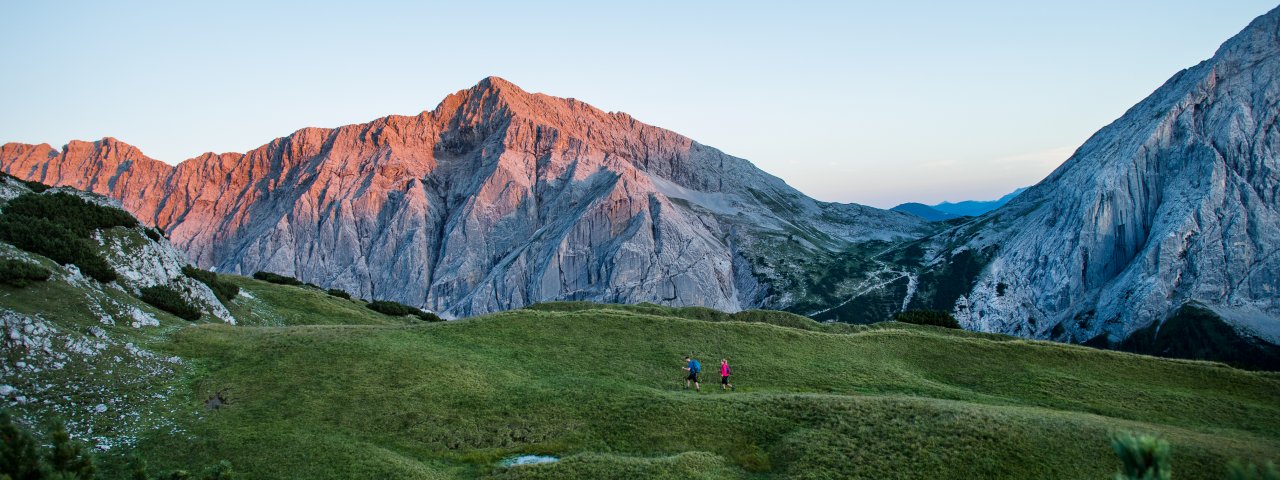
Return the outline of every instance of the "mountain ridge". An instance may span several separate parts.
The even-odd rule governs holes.
[[[145,222],[164,228],[202,266],[240,273],[269,270],[370,296],[386,297],[456,316],[521,306],[539,300],[652,301],[677,305],[701,305],[730,310],[785,302],[785,292],[768,284],[769,267],[758,265],[770,252],[751,231],[799,242],[798,250],[836,251],[852,240],[907,238],[925,230],[921,220],[860,205],[817,202],[743,160],[620,113],[603,111],[577,100],[529,93],[498,77],[490,77],[444,98],[435,109],[415,116],[391,116],[331,129],[308,127],[242,154],[205,154],[170,167],[115,139],[70,143],[61,153],[49,147],[10,144],[0,147],[2,169],[22,178],[85,189],[116,198]],[[426,291],[377,291],[418,287]]]

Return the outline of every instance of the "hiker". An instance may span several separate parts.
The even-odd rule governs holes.
[[[700,385],[698,375],[700,373],[701,367],[700,363],[691,356],[686,356],[685,359],[687,363],[683,369],[689,372],[689,374],[686,379],[686,384],[685,389],[687,390],[691,383],[700,393]]]
[[[726,359],[722,359],[720,367],[722,380],[722,390],[728,389],[737,391],[736,389],[730,382],[731,371],[728,363]]]

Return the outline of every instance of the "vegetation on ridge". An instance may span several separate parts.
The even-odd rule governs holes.
[[[182,267],[183,274],[189,277],[197,280],[209,286],[215,295],[224,305],[228,303],[239,294],[239,287],[233,283],[220,279],[218,275],[214,272],[203,270],[190,265]]]
[[[94,231],[118,226],[132,228],[138,225],[137,220],[122,210],[95,204],[68,193],[59,192],[50,194],[26,193],[8,201],[0,214],[0,239],[26,251],[47,257],[63,265],[74,264],[86,275],[103,282],[111,282],[117,275],[97,251],[90,239]]]

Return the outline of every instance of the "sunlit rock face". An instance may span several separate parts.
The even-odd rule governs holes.
[[[747,259],[772,255],[756,240],[762,236],[806,232],[796,248],[834,250],[856,240],[912,238],[925,230],[924,221],[908,215],[856,205],[816,202],[743,160],[619,113],[604,112],[579,101],[529,93],[495,76],[448,97],[434,110],[410,117],[394,116],[334,129],[306,128],[244,154],[206,154],[173,167],[146,157],[135,148],[110,138],[95,142],[72,142],[59,152],[47,145],[8,144],[0,149],[0,169],[21,178],[84,189],[113,197],[145,222],[164,228],[198,265],[236,273],[272,271],[372,299],[390,299],[429,308],[449,316],[472,315],[558,299],[698,305],[728,310],[785,303],[785,294],[771,285],[770,273]]]
[[[992,214],[942,236],[959,246],[948,251],[990,248],[996,252],[970,293],[957,300],[956,313],[967,328],[1081,342],[1101,336],[1115,342],[1193,299],[1209,306],[1229,322],[1273,343],[1280,341],[1280,241],[1280,123],[1280,9],[1260,17],[1220,48],[1213,58],[1179,73],[1121,117],[1092,136],[1075,154],[1046,179]]]

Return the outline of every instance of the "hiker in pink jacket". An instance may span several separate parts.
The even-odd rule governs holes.
[[[731,389],[736,390],[730,382],[730,378],[731,372],[727,359],[722,359],[720,367],[721,374],[722,380],[722,390],[727,389]]]

